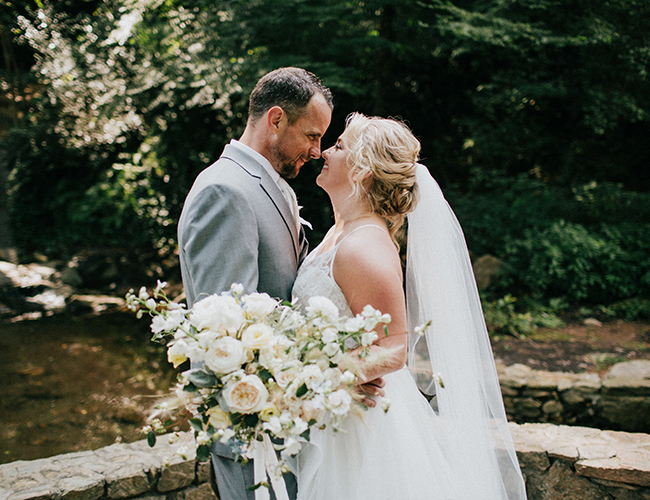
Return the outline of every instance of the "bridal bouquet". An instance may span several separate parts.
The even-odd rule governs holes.
[[[383,322],[385,333],[390,317],[368,306],[354,318],[340,319],[337,307],[326,297],[312,297],[303,313],[287,302],[280,302],[263,293],[244,294],[242,285],[234,284],[228,292],[203,298],[190,309],[169,299],[163,290],[166,284],[159,281],[151,296],[144,287],[136,295],[132,289],[126,296],[127,306],[140,317],[147,312],[152,316],[153,341],[166,342],[168,359],[176,367],[190,359],[193,368],[182,373],[175,391],[176,398],[175,409],[189,412],[199,460],[209,460],[209,445],[218,440],[229,445],[234,452],[246,457],[258,441],[273,446],[282,455],[276,469],[287,471],[286,460],[299,452],[313,427],[339,429],[345,417],[361,403],[353,382],[363,374],[363,366],[383,360],[367,357],[369,346],[379,338],[375,330]],[[149,445],[154,446],[157,433],[162,433],[173,421],[163,422],[157,419],[147,429]],[[355,347],[354,354],[346,346]],[[381,405],[387,410],[387,400]]]

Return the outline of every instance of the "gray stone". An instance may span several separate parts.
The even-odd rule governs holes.
[[[553,400],[545,402],[542,407],[543,413],[548,414],[561,413],[564,408],[561,402]]]
[[[126,498],[138,495],[147,492],[150,488],[149,479],[145,471],[125,467],[114,472],[110,475],[106,477],[106,489],[108,497],[113,499],[122,498]]]
[[[488,288],[493,281],[498,276],[504,264],[496,257],[489,254],[486,254],[476,260],[472,264],[478,288],[482,290]]]
[[[605,379],[624,377],[646,379],[650,379],[650,360],[640,359],[642,360],[634,360],[622,362],[612,366],[606,374]]]
[[[609,422],[612,426],[634,432],[650,432],[650,398],[644,397],[614,397],[610,395],[606,395],[602,397],[600,417]]]
[[[577,476],[566,462],[560,461],[556,461],[551,466],[548,471],[540,480],[537,491],[529,492],[529,500],[574,500],[578,499],[601,500],[610,500],[611,498],[608,493],[587,479]]]
[[[193,483],[195,475],[195,460],[183,460],[178,457],[176,457],[169,465],[162,468],[161,471],[157,486],[157,490],[161,492],[171,491],[183,488]]]

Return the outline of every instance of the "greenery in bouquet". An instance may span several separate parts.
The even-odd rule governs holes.
[[[176,367],[190,359],[192,368],[180,374],[172,404],[164,404],[173,416],[165,422],[156,417],[145,430],[151,447],[156,443],[156,436],[177,424],[179,415],[187,415],[195,436],[198,460],[209,460],[209,446],[217,440],[228,444],[233,451],[245,457],[255,441],[273,438],[274,446],[281,456],[279,468],[287,471],[286,460],[299,452],[314,426],[338,430],[349,413],[361,413],[364,407],[355,381],[363,379],[364,370],[383,362],[392,354],[386,349],[370,356],[369,346],[379,338],[376,330],[382,323],[385,334],[390,317],[368,306],[354,318],[340,318],[338,308],[326,297],[312,297],[303,311],[292,304],[276,300],[264,293],[244,294],[242,285],[233,284],[229,292],[207,296],[196,302],[192,308],[170,300],[164,290],[166,283],[159,282],[151,296],[144,287],[136,295],[132,289],[126,296],[127,306],[140,317],[147,313],[152,316],[153,341],[166,343],[168,360]],[[390,403],[384,397],[379,403],[386,412]]]

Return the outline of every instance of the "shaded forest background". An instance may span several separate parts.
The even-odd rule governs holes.
[[[24,262],[39,255],[71,264],[89,254],[107,252],[116,261],[126,285],[176,273],[176,225],[184,198],[197,174],[217,159],[225,143],[244,131],[248,95],[259,76],[276,67],[294,65],[313,71],[334,91],[336,108],[323,147],[334,143],[350,111],[403,118],[422,142],[422,159],[442,186],[463,227],[473,256],[495,255],[503,265],[498,280],[483,294],[485,311],[510,323],[552,322],[554,312],[581,307],[629,319],[650,316],[650,2],[643,0],[378,0],[356,1],[330,0],[3,0],[0,20],[2,119],[0,142],[0,248],[16,248]],[[293,183],[313,228],[309,241],[317,243],[331,223],[328,197],[313,184],[320,165],[312,161]]]

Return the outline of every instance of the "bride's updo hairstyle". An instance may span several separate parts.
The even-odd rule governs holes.
[[[363,196],[367,201],[370,209],[386,220],[391,237],[398,247],[398,232],[403,225],[407,214],[414,210],[417,203],[418,191],[416,180],[416,165],[420,149],[420,143],[405,124],[397,120],[374,117],[368,117],[359,113],[353,113],[347,117],[345,134],[347,145],[350,152],[348,158],[349,174],[354,190],[354,194]],[[369,184],[363,181],[367,173],[371,174]]]

